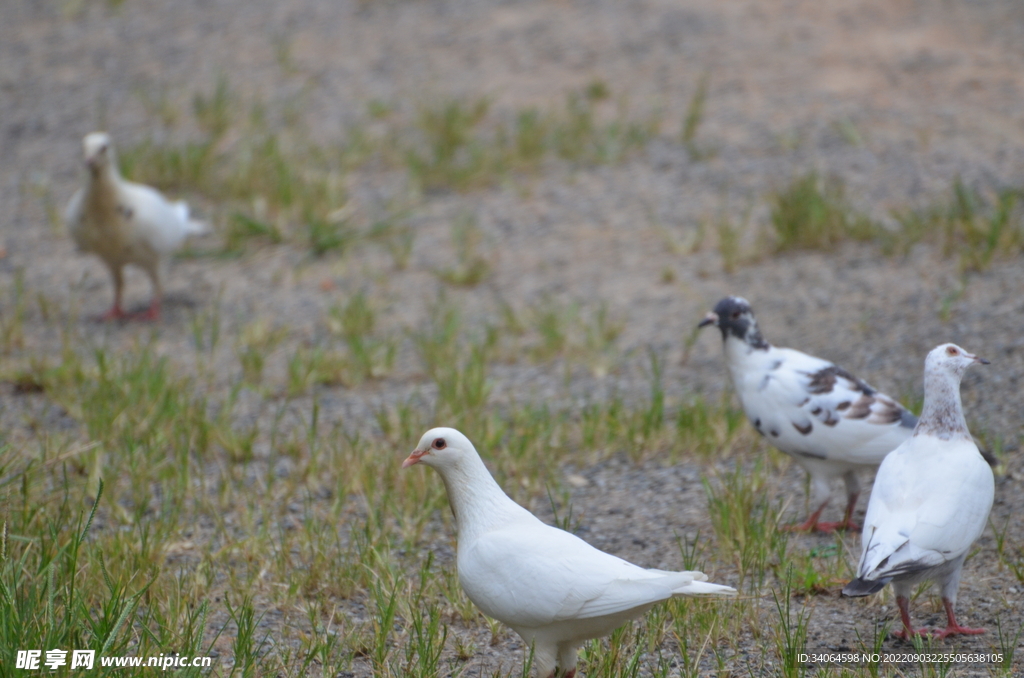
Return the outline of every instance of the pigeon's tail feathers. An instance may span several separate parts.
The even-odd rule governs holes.
[[[858,577],[847,584],[842,590],[842,595],[846,597],[860,597],[869,595],[878,592],[888,583],[889,579],[873,580],[867,580]]]
[[[680,596],[686,597],[697,596],[733,596],[738,593],[733,587],[695,580],[689,584],[683,586],[677,589],[673,590],[673,597]]]
[[[183,222],[190,222],[190,209],[188,205],[185,201],[176,201],[172,203],[172,207],[176,216]]]
[[[700,571],[668,571],[651,568],[646,571],[656,574],[668,576],[683,575],[687,575],[694,581],[698,581],[702,582],[708,580],[708,576],[704,573]]]
[[[210,231],[209,225],[205,222],[194,220],[190,220],[186,222],[189,235],[193,235],[200,236],[208,234]]]
[[[184,225],[188,235],[203,235],[209,232],[209,226],[204,222],[198,221],[190,218],[190,209],[188,205],[185,201],[177,201],[172,204],[175,214]]]
[[[85,191],[82,189],[78,189],[69,201],[64,214],[65,225],[73,231],[79,229],[82,214]]]

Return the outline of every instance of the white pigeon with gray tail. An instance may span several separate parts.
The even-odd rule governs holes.
[[[142,268],[152,280],[153,294],[149,309],[141,316],[151,320],[159,317],[162,289],[160,266],[162,259],[181,247],[187,237],[207,233],[206,225],[190,218],[188,205],[182,201],[170,202],[153,188],[125,180],[120,176],[110,135],[96,131],[84,137],[83,146],[88,173],[86,186],[74,194],[67,207],[65,217],[70,232],[80,251],[94,253],[102,259],[110,271],[114,282],[114,303],[103,318],[109,320],[129,317],[122,308],[124,266],[131,264]]]
[[[885,458],[878,470],[868,506],[862,538],[863,551],[856,578],[842,589],[845,596],[863,596],[877,592],[892,582],[904,629],[897,636],[925,635],[927,631],[913,629],[909,614],[909,596],[921,581],[937,581],[947,616],[947,628],[933,632],[936,637],[984,633],[984,629],[961,627],[957,622],[954,611],[963,563],[973,543],[984,531],[994,499],[994,475],[968,431],[961,404],[960,383],[965,370],[972,365],[989,363],[953,344],[943,344],[932,350],[926,358],[924,377],[925,405],[912,437]]]
[[[877,467],[886,455],[911,436],[917,418],[899,403],[833,363],[793,349],[774,347],[763,338],[749,303],[741,297],[726,297],[699,323],[699,327],[714,325],[721,330],[727,366],[743,410],[758,432],[803,467],[812,480],[812,512],[808,520],[792,529],[831,531],[837,529],[859,530],[852,517],[861,490],[857,471]],[[832,481],[840,476],[845,481],[848,499],[843,521],[832,523],[820,522],[819,518],[830,500]]]
[[[533,665],[539,677],[553,677],[557,665],[565,678],[574,677],[578,648],[587,640],[606,635],[624,623],[639,616],[659,602],[676,596],[735,595],[734,588],[706,582],[707,576],[698,571],[674,572],[646,569],[599,550],[570,533],[545,524],[506,495],[492,477],[471,442],[459,431],[449,428],[434,428],[425,433],[402,467],[423,463],[436,469],[442,476],[458,530],[457,560],[458,578],[466,594],[485,614],[513,628],[533,650]]]

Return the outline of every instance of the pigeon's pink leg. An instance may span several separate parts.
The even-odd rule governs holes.
[[[902,622],[904,626],[904,631],[894,632],[894,636],[906,640],[913,636],[923,636],[928,635],[928,631],[925,629],[914,630],[910,619],[909,610],[909,599],[898,595],[896,599],[899,608]]]
[[[966,635],[978,635],[987,632],[982,628],[970,628],[962,627],[957,623],[954,612],[952,602],[946,598],[942,598],[947,615],[947,627],[942,630],[936,630],[933,637],[940,638],[944,638],[951,635],[961,634]]]
[[[157,321],[160,318],[161,300],[159,296],[154,296],[149,307],[146,311],[139,313],[137,317],[143,320]]]
[[[150,306],[146,311],[136,315],[139,319],[151,321],[159,320],[162,300],[162,286],[160,280],[158,268],[152,267],[147,269],[153,285],[153,294]]]
[[[574,678],[576,674],[576,668],[574,667],[568,671],[564,674],[564,678]]]
[[[787,531],[798,532],[812,532],[819,528],[819,524],[818,520],[828,502],[826,500],[817,510],[812,513],[804,523],[797,525],[786,525],[783,529]]]
[[[129,315],[125,313],[118,303],[116,303],[105,313],[101,315],[99,319],[102,321],[108,321],[124,319]]]
[[[122,269],[118,268],[112,268],[111,272],[114,284],[114,301],[112,307],[104,314],[100,318],[101,321],[121,320],[128,317],[122,307],[123,279]]]
[[[859,493],[850,496],[843,521],[839,522],[822,522],[817,525],[817,529],[823,532],[832,532],[838,530],[849,530],[855,532],[861,532],[861,527],[852,521],[852,516],[856,506],[859,497]]]

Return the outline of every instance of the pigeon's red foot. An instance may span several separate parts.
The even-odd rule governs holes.
[[[930,630],[922,628],[916,630],[904,628],[903,630],[892,633],[896,637],[904,640],[908,640],[913,637],[926,637],[930,635]]]
[[[953,625],[940,630],[936,629],[933,634],[935,638],[941,639],[953,635],[979,635],[987,632],[985,628],[972,628],[962,627],[958,625]]]
[[[139,320],[148,321],[157,321],[160,317],[161,304],[159,300],[154,299],[151,303],[147,310],[133,314],[132,317]]]
[[[793,532],[813,532],[819,529],[819,518],[827,503],[826,502],[810,515],[804,523],[797,525],[787,525],[782,527],[783,530]]]
[[[810,516],[806,521],[800,524],[793,524],[782,526],[783,531],[796,532],[813,532],[821,529],[821,525],[825,525],[828,523],[818,523],[818,514],[816,513]]]
[[[146,310],[135,314],[134,317],[141,320],[152,321],[157,321],[160,317],[160,306],[151,306]]]
[[[952,635],[977,635],[985,633],[987,630],[980,628],[969,628],[960,626],[956,620],[955,613],[953,607],[952,601],[947,598],[943,598],[943,603],[947,616],[947,628],[940,630],[936,629],[934,633],[934,637],[939,638],[945,638]]]
[[[105,313],[99,317],[99,321],[106,322],[116,320],[122,320],[129,317],[120,306],[116,305],[112,307]]]
[[[861,532],[862,528],[854,522],[850,520],[845,520],[838,522],[822,522],[817,524],[816,529],[819,531],[829,533],[839,530],[845,530],[853,532]]]

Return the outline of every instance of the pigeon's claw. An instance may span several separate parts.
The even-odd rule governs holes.
[[[936,629],[933,634],[935,638],[941,639],[953,635],[979,635],[985,633],[987,629],[962,627],[957,623],[952,603],[948,598],[943,598],[943,604],[947,614],[947,627],[941,630]]]
[[[951,635],[978,635],[986,633],[986,629],[982,628],[968,628],[957,625],[955,626],[948,626],[944,629],[941,630],[937,629],[933,632],[933,637],[941,639]]]
[[[161,303],[155,298],[147,310],[140,312],[134,315],[137,319],[148,321],[156,321],[160,319]]]
[[[819,529],[819,518],[824,509],[828,502],[826,502],[810,515],[804,523],[793,525],[787,525],[782,528],[786,531],[795,532],[813,532]]]
[[[844,530],[854,532],[861,532],[862,528],[856,523],[848,519],[836,522],[821,522],[817,524],[816,529],[819,531],[827,533]]]
[[[99,317],[100,322],[105,322],[128,319],[129,315],[118,305],[114,305],[105,313]]]

